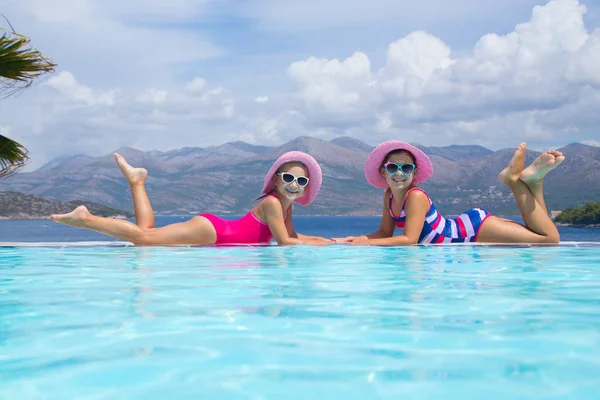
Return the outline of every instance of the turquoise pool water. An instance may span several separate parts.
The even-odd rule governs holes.
[[[600,387],[600,245],[581,245],[550,247],[487,247],[481,246],[386,248],[338,246],[325,247],[197,248],[76,247],[0,247],[0,399],[483,399],[598,399]]]

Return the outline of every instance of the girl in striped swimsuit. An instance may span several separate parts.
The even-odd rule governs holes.
[[[437,210],[429,196],[415,185],[424,181],[432,175],[432,165],[430,159],[419,149],[407,143],[399,141],[389,141],[377,146],[369,156],[365,164],[365,175],[369,183],[376,187],[385,189],[383,205],[383,214],[379,230],[365,236],[340,238],[333,239],[339,243],[367,244],[378,245],[441,244],[473,242],[494,243],[558,243],[560,238],[557,228],[548,215],[542,192],[542,185],[545,175],[564,160],[562,153],[552,150],[541,154],[528,168],[524,169],[525,142],[518,146],[509,165],[499,175],[499,180],[511,188],[521,212],[525,225],[493,216],[488,212],[479,208],[470,209],[456,218],[446,219]],[[403,228],[403,235],[394,236],[395,227]]]

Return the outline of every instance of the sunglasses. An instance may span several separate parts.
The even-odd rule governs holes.
[[[401,165],[395,163],[389,162],[383,165],[386,171],[389,175],[393,175],[400,171],[403,175],[408,176],[409,176],[414,172],[415,166],[414,164],[410,163],[401,164]]]
[[[295,180],[299,187],[303,187],[307,186],[309,182],[309,178],[302,176],[297,177],[290,173],[277,173],[277,175],[281,176],[283,182],[287,185],[291,185]]]

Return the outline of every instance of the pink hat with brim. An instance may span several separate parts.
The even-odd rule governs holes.
[[[273,178],[282,165],[289,162],[300,162],[307,168],[308,173],[309,182],[302,195],[294,201],[305,206],[309,205],[317,196],[322,183],[322,174],[321,169],[317,161],[311,156],[305,153],[297,151],[291,151],[284,154],[278,158],[269,170],[265,178],[262,193],[271,193],[275,188],[273,182]]]
[[[426,180],[431,177],[433,171],[433,167],[429,158],[424,152],[413,146],[403,141],[387,141],[377,146],[370,154],[365,162],[364,171],[367,181],[374,187],[385,189],[389,187],[385,178],[381,175],[380,170],[386,157],[390,152],[398,150],[405,150],[409,152],[414,156],[416,165],[415,174],[413,179],[413,183],[417,184]]]

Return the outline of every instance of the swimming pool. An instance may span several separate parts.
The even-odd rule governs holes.
[[[526,399],[598,399],[600,384],[600,244],[566,244],[555,247],[503,246],[418,246],[403,248],[333,246],[329,247],[143,248],[113,245],[0,247],[0,398],[5,399],[340,399]]]

